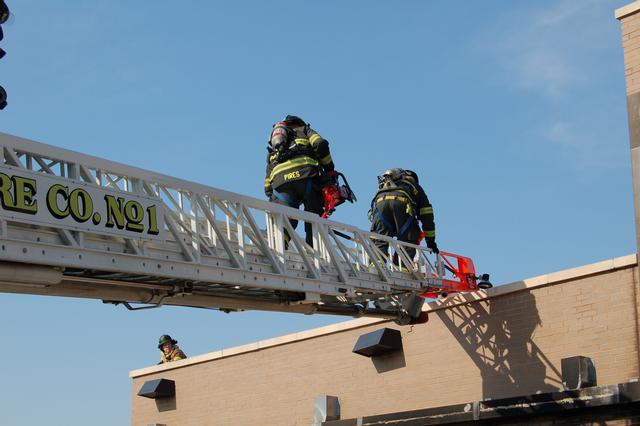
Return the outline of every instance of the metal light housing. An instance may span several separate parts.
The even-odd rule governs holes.
[[[485,273],[479,276],[479,281],[477,285],[480,289],[488,289],[493,287],[492,283],[490,283],[489,278],[490,280],[490,275]]]

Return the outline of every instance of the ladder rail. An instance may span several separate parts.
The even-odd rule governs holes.
[[[3,165],[36,173],[43,173],[67,180],[127,194],[137,194],[158,199],[165,212],[163,221],[165,241],[144,240],[134,236],[108,236],[90,229],[83,230],[55,229],[59,236],[57,240],[51,235],[51,228],[23,224],[15,217],[2,216],[0,260],[47,265],[65,268],[111,271],[211,283],[323,294],[329,296],[353,296],[364,293],[374,297],[401,292],[419,293],[426,287],[439,287],[441,279],[427,256],[432,252],[425,247],[399,241],[346,224],[321,218],[315,214],[108,160],[0,133],[0,145]],[[374,245],[374,240],[384,240],[399,253],[401,265],[410,272],[402,272]],[[292,230],[291,220],[310,223],[314,237],[314,247],[310,247]],[[283,240],[285,228],[293,236],[292,245],[285,250]],[[415,259],[409,259],[407,248],[414,248],[418,254]]]

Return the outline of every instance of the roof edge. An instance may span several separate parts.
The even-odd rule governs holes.
[[[492,288],[488,290],[462,294],[458,294],[449,298],[428,303],[425,310],[429,312],[469,303],[481,300],[489,299],[524,290],[552,285],[587,276],[630,267],[637,265],[637,258],[636,254],[631,254],[573,268],[533,277]]]
[[[616,19],[620,20],[630,15],[640,11],[640,0],[638,0],[626,5],[616,9],[614,15]]]

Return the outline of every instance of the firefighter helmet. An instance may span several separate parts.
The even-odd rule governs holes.
[[[405,170],[405,173],[406,175],[414,180],[416,184],[419,184],[419,180],[418,176],[414,171],[410,170]]]
[[[304,120],[297,116],[291,115],[287,115],[284,119],[283,121],[289,125],[291,126],[298,127],[302,127],[307,125],[307,124]]]
[[[179,342],[176,340],[172,339],[170,335],[163,335],[159,337],[158,348],[161,349],[163,344],[169,342],[173,345],[177,344]]]

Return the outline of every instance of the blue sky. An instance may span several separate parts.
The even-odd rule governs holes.
[[[491,272],[495,285],[632,253],[635,249],[632,195],[621,37],[613,11],[628,1],[410,1],[190,1],[7,1],[15,16],[4,27],[6,56],[0,63],[0,83],[9,93],[9,106],[0,113],[0,131],[71,149],[255,197],[262,197],[265,145],[272,123],[287,114],[301,115],[330,142],[337,168],[346,173],[361,202],[340,208],[333,218],[368,229],[366,211],[376,185],[376,175],[390,166],[416,169],[434,206],[439,247],[473,257],[480,272]],[[188,354],[198,354],[339,321],[333,317],[256,313],[227,314],[181,308],[130,312],[94,301],[1,294],[0,301],[3,347],[0,424],[120,425],[129,423],[130,393],[129,370],[156,363],[158,335],[170,332]],[[37,392],[40,386],[56,393]]]

